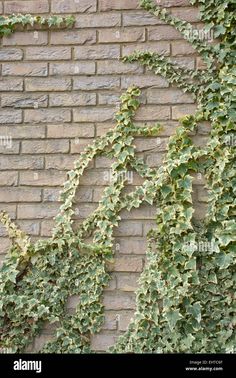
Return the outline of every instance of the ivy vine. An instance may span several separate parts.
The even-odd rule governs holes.
[[[46,18],[42,16],[33,16],[30,14],[13,14],[8,16],[0,16],[0,37],[9,35],[18,29],[16,28],[29,26],[33,27],[38,25],[51,28],[52,27],[70,27],[74,25],[75,19],[74,17],[70,15],[65,17],[57,16],[53,15]]]
[[[170,138],[164,163],[159,169],[151,169],[135,155],[134,136],[158,135],[162,125],[137,127],[133,121],[135,113],[139,106],[139,88],[130,88],[121,98],[121,106],[115,117],[116,127],[87,147],[75,163],[75,168],[69,172],[61,197],[63,203],[57,216],[51,238],[34,243],[12,223],[8,215],[2,212],[0,219],[7,229],[12,244],[0,273],[0,347],[10,348],[15,352],[22,352],[41,331],[45,322],[57,323],[54,339],[45,345],[42,352],[77,353],[90,353],[90,337],[101,329],[104,320],[102,294],[109,281],[106,265],[113,256],[113,230],[120,222],[120,210],[136,208],[145,202],[155,206],[157,210],[156,227],[148,233],[147,263],[139,281],[136,300],[136,311],[127,331],[110,351],[116,353],[210,352],[235,352],[235,290],[236,212],[235,205],[236,183],[235,144],[226,142],[235,138],[236,105],[235,90],[236,79],[235,58],[235,0],[191,0],[192,5],[199,5],[206,30],[213,30],[217,39],[212,45],[202,40],[193,31],[192,25],[175,17],[151,0],[140,0],[141,7],[170,25],[174,26],[196,50],[206,64],[206,69],[202,71],[185,69],[174,64],[167,58],[151,52],[136,52],[123,60],[127,62],[138,62],[183,90],[192,93],[198,105],[196,113],[181,120],[175,135]],[[105,190],[97,209],[76,229],[74,225],[74,200],[81,176],[91,160],[99,154],[117,159],[112,165],[112,182]],[[192,190],[193,172],[202,173],[207,180],[208,196],[208,210],[204,222],[196,223],[193,216]],[[191,141],[191,134],[204,121],[211,122],[211,134],[207,146],[199,148]],[[122,193],[127,180],[122,173],[132,168],[144,178],[144,184],[128,194]],[[67,314],[65,305],[70,295],[79,295],[79,302],[74,314]],[[202,242],[214,247],[202,251],[198,246]]]

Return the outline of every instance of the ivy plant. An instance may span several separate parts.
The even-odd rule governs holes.
[[[235,144],[230,142],[235,136],[236,105],[235,92],[236,76],[235,63],[235,0],[191,0],[192,5],[199,5],[201,17],[206,29],[214,32],[217,39],[210,44],[198,37],[190,24],[175,17],[151,0],[140,0],[141,7],[177,29],[196,50],[206,64],[206,70],[190,70],[174,64],[171,60],[156,53],[137,52],[123,59],[127,62],[138,62],[183,90],[192,93],[198,105],[196,113],[181,120],[174,136],[169,139],[167,154],[161,168],[151,169],[135,153],[134,136],[157,136],[162,125],[137,127],[134,122],[135,113],[139,106],[140,89],[132,87],[121,97],[121,106],[115,117],[116,127],[87,147],[76,162],[74,169],[70,171],[61,195],[62,203],[51,237],[34,243],[12,223],[8,215],[2,211],[0,219],[7,229],[12,244],[0,273],[0,346],[21,353],[41,331],[45,322],[55,323],[56,329],[53,339],[44,346],[42,352],[77,353],[90,353],[90,336],[100,331],[104,318],[102,300],[103,290],[108,284],[107,262],[113,258],[113,230],[120,222],[120,210],[137,208],[143,203],[149,203],[157,208],[156,225],[148,234],[147,263],[140,278],[136,298],[136,312],[125,334],[120,337],[110,353],[160,353],[167,352],[196,353],[235,352],[235,261],[236,241],[235,204],[236,185]],[[75,196],[81,177],[91,160],[98,155],[116,158],[111,167],[112,175],[111,184],[105,189],[97,209],[77,228],[74,223]],[[193,173],[201,173],[206,179],[208,191],[208,211],[203,223],[194,221],[194,210],[192,198],[193,184]],[[201,149],[193,144],[190,133],[198,130],[200,124],[207,121],[211,123],[211,132],[208,144]],[[131,168],[144,178],[144,183],[129,194],[125,194],[126,176],[122,173]],[[74,314],[66,313],[66,303],[70,295],[78,295],[79,301]],[[200,242],[213,247],[205,249],[199,248]]]
[[[13,14],[8,16],[0,16],[0,36],[7,36],[14,32],[17,28],[29,26],[33,27],[38,26],[43,26],[51,28],[52,27],[70,27],[74,25],[75,20],[73,16],[68,16],[64,17],[53,15],[46,18],[42,16],[33,16],[29,14]]]

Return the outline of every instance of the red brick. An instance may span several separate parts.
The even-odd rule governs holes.
[[[45,31],[38,31],[36,32],[32,31],[28,31],[26,32],[15,32],[11,35],[9,36],[3,37],[3,46],[21,46],[34,45],[32,46],[39,45],[47,45],[48,41],[48,33]]]
[[[50,109],[33,109],[25,110],[25,117],[24,119],[26,123],[45,123],[64,122],[70,122],[71,120],[71,111],[68,109],[52,109],[48,108]]]
[[[96,5],[97,1],[95,0],[67,0],[52,0],[52,7],[51,11],[54,13],[78,13],[91,12],[95,12],[96,10]]]
[[[27,154],[40,154],[59,153],[65,153],[69,151],[69,144],[68,140],[62,140],[60,139],[58,140],[54,139],[56,140],[51,140],[27,141],[23,141],[22,144],[22,153]]]
[[[20,175],[20,185],[33,186],[48,186],[46,187],[60,186],[65,182],[66,176],[66,172],[62,172],[57,170],[49,170],[45,171],[29,171],[21,172]]]
[[[77,28],[87,28],[106,27],[111,27],[120,26],[121,24],[121,14],[115,13],[101,14],[97,13],[99,14],[85,14],[77,16],[76,17],[76,21],[74,27]]]
[[[96,43],[96,30],[71,30],[67,31],[59,31],[51,32],[51,44],[53,45],[57,45],[70,44],[68,45],[74,44],[78,45],[80,44],[82,45],[86,43],[91,44]]]
[[[145,39],[145,31],[143,28],[139,29],[135,28],[130,28],[128,29],[103,29],[99,30],[99,42],[102,43],[114,43],[129,42],[144,41]]]
[[[47,76],[47,64],[45,63],[3,63],[2,66],[2,75],[5,76]]]
[[[71,47],[55,47],[48,46],[44,47],[27,47],[25,50],[25,56],[26,60],[35,60],[39,61],[44,60],[48,61],[59,60],[67,60],[71,59]]]
[[[24,0],[26,1],[4,1],[4,11],[6,14],[19,13],[28,13],[33,14],[44,13],[48,13],[49,11],[49,7],[48,0],[44,0],[36,1]]]
[[[114,0],[99,0],[99,8],[101,11],[118,10],[130,9],[134,9],[138,8],[138,0],[118,0],[120,1]]]

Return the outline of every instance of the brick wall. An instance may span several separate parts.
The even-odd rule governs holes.
[[[4,14],[21,12],[35,14],[74,14],[77,22],[72,30],[19,30],[10,37],[2,39],[0,51],[1,71],[0,87],[1,97],[0,122],[0,208],[8,211],[17,224],[35,239],[48,237],[53,224],[52,218],[56,215],[59,207],[58,195],[66,176],[66,171],[73,167],[73,163],[80,153],[95,137],[103,134],[114,125],[112,120],[120,94],[132,84],[142,87],[142,105],[136,117],[138,124],[160,122],[165,126],[159,138],[136,138],[137,153],[152,167],[161,164],[169,136],[174,133],[178,118],[194,111],[195,105],[190,95],[170,86],[162,77],[154,75],[138,65],[121,63],[119,58],[135,50],[152,50],[171,57],[175,61],[190,68],[201,67],[202,63],[193,50],[172,27],[168,26],[138,8],[137,0],[8,0],[0,2],[0,11]],[[145,261],[145,235],[154,223],[155,213],[153,207],[145,205],[130,212],[123,211],[120,226],[115,232],[116,240],[115,244],[116,260],[110,267],[112,278],[109,288],[105,289],[104,298],[106,320],[101,333],[92,338],[93,350],[102,351],[115,342],[116,337],[126,329],[135,307],[134,291]],[[109,183],[110,160],[99,156],[90,166],[81,181],[77,196],[76,222],[79,223],[94,210],[105,186]],[[172,13],[198,25],[198,10],[192,8],[187,0],[161,0],[160,3],[168,7]],[[206,199],[202,178],[196,175],[194,197],[197,217],[203,217]],[[200,145],[206,143],[209,126],[202,124],[193,139]],[[9,245],[4,229],[0,225],[0,263]],[[48,326],[32,346],[37,351],[50,336],[52,329]],[[127,190],[142,183],[141,179],[134,173]],[[77,298],[71,298],[68,303],[70,310],[75,307]]]

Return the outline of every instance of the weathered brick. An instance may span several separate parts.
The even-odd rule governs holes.
[[[174,7],[189,6],[189,0],[156,0],[156,2],[160,4],[163,7]]]
[[[65,138],[65,134],[67,138],[77,138],[81,137],[88,138],[94,137],[94,125],[92,124],[84,124],[76,123],[78,124],[72,123],[74,124],[64,125],[65,124],[59,125],[48,125],[47,128],[47,134],[48,138]]]
[[[126,26],[146,26],[153,25],[162,24],[164,23],[155,16],[153,16],[146,12],[145,13],[142,11],[137,11],[135,12],[131,12],[123,13],[123,25]]]
[[[114,262],[112,263],[110,263],[109,268],[110,271],[123,272],[141,272],[143,267],[143,263],[142,258],[138,257],[130,256],[126,256],[122,257],[115,257]]]
[[[99,38],[98,38],[100,43],[115,43],[115,42],[119,43],[124,42],[129,42],[144,41],[145,39],[145,31],[143,28],[139,29],[135,28],[130,28],[128,29],[103,29],[99,30]]]
[[[78,304],[79,304],[80,300],[80,299],[79,295],[72,295],[74,296],[70,296],[67,301],[66,306],[67,309],[75,309]]]
[[[186,116],[184,115],[194,114],[194,113],[196,110],[196,105],[177,105],[172,107],[172,119],[177,120],[180,118]]]
[[[122,291],[135,291],[138,287],[138,282],[139,274],[129,273],[128,274],[124,273],[120,273],[116,275],[117,279],[117,288]],[[140,270],[139,271],[140,273]]]
[[[1,255],[3,255],[6,254],[11,245],[11,242],[8,237],[6,238],[1,237],[0,240],[0,257],[2,257],[3,258],[2,262],[1,260],[2,263],[5,257]],[[1,264],[0,265],[1,267]]]
[[[144,255],[146,252],[147,243],[145,239],[144,238],[140,238],[134,237],[132,239],[128,238],[120,238],[115,240],[115,249],[121,254],[140,254]]]
[[[11,172],[3,171],[5,172],[0,172],[0,186],[13,186],[17,185],[18,177],[18,173],[16,172]],[[2,159],[4,159],[7,157],[1,157],[0,165],[0,169],[2,169]],[[12,164],[11,166],[10,170],[12,168]]]
[[[102,326],[102,329],[107,330],[115,330],[117,327],[117,314],[115,312],[111,311],[105,311],[105,320]]]
[[[174,64],[176,64],[181,67],[190,69],[194,69],[195,67],[195,57],[184,57],[178,56],[180,57],[175,57],[171,59]]]
[[[51,122],[49,123],[58,122],[70,122],[71,120],[71,111],[68,109],[32,109],[34,110],[28,109],[30,110],[25,110],[25,122],[30,123],[46,123]]]
[[[77,28],[88,28],[107,27],[113,27],[120,26],[121,24],[121,14],[115,13],[101,14],[97,13],[99,14],[85,14],[77,16],[76,17],[76,21],[74,27]]]
[[[148,155],[147,154],[146,162],[148,166],[152,168],[155,167],[160,167],[163,162],[164,156],[163,154],[159,153],[153,153]]]
[[[139,207],[141,208],[135,208],[130,211],[125,210],[125,209],[121,211],[121,218],[124,219],[144,219],[142,220],[155,219],[156,217],[156,210],[155,208],[150,206],[150,205],[143,204]],[[148,149],[149,148],[146,143],[142,149],[146,148]]]
[[[71,47],[55,47],[48,46],[44,47],[27,47],[25,50],[25,58],[28,60],[35,60],[39,61],[44,60],[48,61],[55,60],[66,60],[71,59]]]
[[[91,349],[95,351],[105,351],[109,348],[115,344],[117,337],[113,335],[108,335],[100,334],[98,335],[93,335],[91,338]]]
[[[48,169],[61,169],[59,170],[65,169],[67,172],[70,168],[71,170],[74,166],[75,157],[74,156],[64,155],[58,155],[60,156],[54,155],[56,156],[46,156],[45,161],[45,168]]]
[[[50,75],[86,75],[95,74],[95,63],[93,62],[81,62],[71,63],[67,62],[65,63],[50,63]]]
[[[142,107],[142,105],[139,110],[137,112],[135,118],[137,120],[145,120],[143,121],[152,120],[166,120],[170,119],[170,108],[167,106],[157,106],[150,105]]]
[[[197,190],[197,198],[199,202],[208,202],[209,198],[208,191],[203,187],[199,187]]]
[[[0,50],[0,61],[17,61],[22,60],[23,56],[23,52],[21,49],[17,48],[3,48],[3,46]]]
[[[43,189],[43,202],[60,202],[60,197],[61,189],[58,189],[54,188],[52,189]]]
[[[55,226],[55,222],[53,221],[48,220],[44,220],[43,222],[42,220],[41,227],[41,236],[46,237],[51,236],[53,227]]]
[[[134,316],[134,312],[132,311],[121,311],[120,313],[119,311],[118,322],[118,329],[121,331],[126,331],[130,323]]]
[[[21,125],[15,126],[10,125],[12,126],[0,126],[0,135],[9,135],[14,139],[25,139],[44,138],[45,136],[45,126],[42,125],[38,126],[33,126],[29,125],[25,126]]]
[[[23,91],[23,79],[21,78],[18,79],[14,78],[15,79],[9,78],[3,78],[5,79],[0,79],[0,90],[1,92],[6,91]]]
[[[16,219],[16,205],[14,204],[7,204],[4,203],[0,204],[0,211],[4,211],[8,213],[11,219]]]
[[[197,57],[196,60],[196,68],[199,70],[203,70],[207,69],[207,65],[206,64],[201,57]]]
[[[169,104],[189,103],[194,103],[194,99],[192,97],[189,93],[185,93],[181,90],[172,88],[168,89],[155,89],[151,88],[153,89],[148,89],[147,94],[147,103],[150,104],[164,104],[171,103]]]
[[[96,30],[70,30],[68,31],[59,31],[51,32],[51,44],[53,45],[57,45],[70,44],[68,45],[74,44],[78,45],[79,44],[83,45],[83,44],[87,43],[91,44],[96,43]]]
[[[1,99],[1,103],[2,107],[6,107],[23,108],[47,107],[48,103],[48,97],[47,95],[37,94],[32,93],[32,94],[21,93],[19,94],[12,93],[10,94],[2,94]]]
[[[200,147],[206,147],[207,143],[208,145],[209,140],[209,136],[195,135],[196,136],[192,136],[191,138],[195,146]]]
[[[43,79],[37,78],[27,78],[26,77],[25,82],[26,91],[61,91],[70,90],[71,88],[71,79],[67,78],[47,78]]]
[[[36,157],[32,156],[28,157],[24,156],[10,156],[6,157],[2,156],[0,162],[0,169],[5,170],[15,169],[19,170],[24,169],[42,169],[44,164],[44,160],[43,157]],[[12,181],[15,181],[15,175],[16,174],[12,173],[14,180]]]
[[[78,90],[87,90],[110,89],[114,89],[119,88],[120,83],[120,79],[118,77],[100,76],[94,76],[90,77],[83,77],[75,78],[73,81],[73,89]]]
[[[46,186],[48,187],[59,186],[63,184],[66,178],[66,172],[61,172],[57,170],[49,170],[45,171],[29,171],[21,172],[20,175],[20,185],[35,186]]]
[[[40,352],[47,342],[51,341],[52,340],[52,336],[50,335],[46,335],[42,334],[44,335],[37,336],[34,341],[34,345],[33,352],[38,353]]]
[[[12,140],[11,137],[12,136],[0,136],[0,142],[1,140],[0,147],[0,154],[8,155],[11,154],[18,154],[20,151],[20,145],[19,141]]]
[[[175,41],[171,43],[172,47],[172,54],[173,56],[184,55],[192,55],[196,53],[196,52],[192,46],[186,41]]]
[[[143,73],[143,67],[141,66],[137,63],[130,64],[112,60],[105,60],[107,61],[98,62],[97,65],[97,73],[100,74],[115,74],[134,73]]]
[[[207,209],[207,203],[199,203],[199,201],[197,206],[195,206],[194,211],[195,209],[194,213],[194,217],[198,220],[202,220],[206,217]]]
[[[193,179],[193,185],[205,185],[206,183],[206,181],[204,177],[201,173],[192,173]]]
[[[68,140],[64,140],[58,139],[60,140],[49,140],[29,141],[23,141],[22,144],[22,153],[27,154],[39,154],[60,153],[67,153],[69,150],[69,142]]]
[[[110,278],[109,283],[105,288],[106,293],[108,291],[112,291],[116,289],[116,276],[113,274],[111,274],[111,280]]]
[[[198,9],[194,7],[182,7],[180,8],[174,8],[171,10],[171,14],[183,20],[190,22],[199,22],[200,20],[200,14]]]
[[[97,136],[101,136],[107,133],[110,129],[114,128],[114,123],[97,123],[96,126]]]
[[[97,206],[96,204],[92,203],[83,203],[85,204],[80,204],[79,207],[75,208],[75,218],[78,219],[86,219],[88,217],[96,210]]]
[[[119,226],[119,227],[114,230],[114,235],[117,236],[142,236],[142,223],[137,221],[122,221]]]
[[[71,141],[71,152],[72,154],[77,153],[75,154],[83,152],[86,147],[90,144],[92,143],[92,139],[82,138],[76,138],[75,140]]]
[[[57,94],[50,94],[49,101],[50,106],[83,106],[96,105],[96,95],[95,93],[89,94],[91,93],[65,93],[61,94],[55,93]]]
[[[98,103],[102,105],[115,105],[120,103],[120,92],[119,94],[107,93],[103,93],[98,95]]]
[[[157,42],[142,43],[134,44],[130,44],[122,46],[122,57],[133,53],[136,51],[140,51],[144,52],[147,51],[154,52],[158,53],[162,55],[170,55],[170,43],[168,42],[164,42],[161,41]]]
[[[22,111],[20,110],[0,110],[0,124],[20,123],[22,122]]]
[[[3,37],[3,46],[21,46],[34,45],[32,46],[39,45],[47,45],[48,41],[48,33],[45,31],[38,31],[36,32],[32,31],[28,31],[26,32],[16,32],[9,36],[7,36]]]
[[[19,204],[18,207],[18,218],[21,219],[45,219],[54,217],[58,212],[59,208],[59,204],[34,204],[34,206],[31,205],[33,204]]]
[[[145,237],[147,236],[148,232],[149,232],[154,229],[156,229],[156,223],[153,219],[152,221],[145,222],[143,229],[143,233]]]
[[[47,64],[45,63],[3,63],[2,66],[2,75],[5,76],[10,76],[8,75],[15,76],[47,76]]]
[[[151,41],[170,40],[183,39],[183,38],[180,32],[179,32],[173,27],[164,25],[162,26],[163,25],[155,27],[150,27],[148,31],[148,40]]]
[[[83,175],[80,180],[80,184],[82,185],[86,185],[90,186],[90,185],[94,186],[101,185],[107,185],[107,183],[105,175],[106,172],[103,170],[88,170],[90,171],[85,171]]]
[[[120,47],[116,45],[90,45],[88,46],[79,46],[74,48],[75,59],[92,59],[90,60],[99,59],[118,59],[120,56]]]
[[[121,293],[117,292],[107,292],[104,294],[104,298],[103,303],[106,309],[109,310],[116,310],[131,309],[135,309],[135,295],[132,293],[125,292]]]
[[[17,220],[16,223],[20,229],[26,233],[27,235],[31,235],[35,236],[39,235],[40,231],[40,222],[38,221],[21,220]],[[22,202],[26,202],[28,201],[24,201]],[[32,190],[32,189],[33,188],[29,189]]]
[[[158,88],[165,88],[169,86],[168,82],[163,78],[161,76],[146,74],[142,76],[141,75],[123,76],[121,79],[121,85],[122,89],[126,89],[132,85],[137,86],[141,88],[157,87]]]
[[[82,107],[77,109],[73,109],[74,119],[75,122],[102,122],[107,121],[112,119],[114,115],[114,109],[112,108],[98,107],[94,107],[84,108]]]
[[[99,8],[101,11],[118,10],[130,9],[134,9],[138,8],[138,0],[118,0],[120,1],[114,0],[99,0]]]
[[[19,1],[4,1],[4,10],[6,14],[19,13],[30,13],[32,14],[45,13],[49,12],[49,7],[48,0],[42,0],[38,1],[26,0],[22,1],[17,0]]]
[[[209,134],[211,130],[211,126],[210,122],[202,122],[198,124],[198,133],[204,135]]]
[[[52,12],[59,13],[77,13],[92,12],[96,12],[96,5],[97,1],[95,0],[81,0],[77,1],[73,0],[52,0]]]
[[[0,202],[7,202],[5,203],[14,202],[40,202],[41,200],[41,190],[37,189],[31,189],[33,188],[28,189],[24,188],[1,188],[0,191]]]

